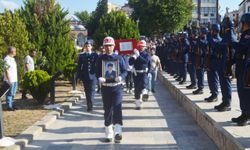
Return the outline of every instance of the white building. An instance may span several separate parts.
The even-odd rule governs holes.
[[[192,22],[196,22],[202,25],[206,25],[209,23],[207,22],[213,23],[217,23],[219,19],[218,8],[219,10],[219,5],[218,0],[193,0],[193,2],[195,6],[195,8],[192,13]]]
[[[239,17],[240,17],[245,13],[250,13],[250,0],[243,0],[239,5]]]

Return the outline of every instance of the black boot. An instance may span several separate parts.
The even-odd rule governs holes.
[[[220,112],[229,111],[231,111],[231,105],[229,104],[227,104],[223,102],[221,104],[214,107],[214,109],[215,109]]]
[[[203,94],[203,89],[199,88],[197,90],[193,91],[193,94],[196,95]]]
[[[246,116],[243,116],[239,121],[238,119],[237,125],[240,126],[245,126],[249,124],[250,124],[250,116],[244,115]]]
[[[242,113],[239,117],[235,118],[232,118],[231,121],[235,123],[240,122],[238,121],[244,120],[244,119],[246,116],[246,114]]]
[[[203,99],[207,102],[216,102],[218,99],[216,95],[211,95],[210,97]]]
[[[190,84],[191,85],[185,87],[188,89],[196,89],[196,84],[192,84],[194,83]]]

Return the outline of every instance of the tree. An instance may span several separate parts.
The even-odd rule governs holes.
[[[26,0],[24,3],[24,7],[22,7],[21,12],[22,16],[24,19],[27,27],[29,28],[30,38],[32,38],[30,41],[42,52],[42,56],[46,57],[47,61],[45,69],[51,74],[55,74],[58,70],[59,71],[63,70],[66,65],[74,61],[74,45],[73,40],[70,36],[70,27],[69,20],[64,19],[69,12],[61,8],[61,6],[54,1],[56,0]]]
[[[104,16],[100,19],[100,23],[99,27],[96,31],[95,36],[94,34],[94,39],[97,45],[98,46],[102,45],[102,40],[107,36],[111,36],[116,39],[127,39],[131,38],[138,39],[140,38],[140,32],[139,34],[138,24],[131,19],[127,17],[125,13],[121,11],[112,11],[112,12]]]
[[[26,27],[21,17],[20,16],[18,11],[16,11],[13,13],[6,10],[3,16],[0,16],[0,36],[1,50],[1,54],[0,52],[1,57],[5,55],[9,46],[13,46],[16,47],[17,51],[17,55],[16,59],[18,67],[19,78],[21,79],[23,77],[24,73],[24,59],[26,55],[27,55],[29,50],[32,46],[29,41],[28,30],[27,32]]]
[[[100,18],[108,13],[108,0],[99,0],[97,4],[97,8],[96,9],[92,14],[91,18],[90,19],[89,25],[87,25],[88,27],[88,32],[89,36],[93,36],[95,33],[95,32],[99,26],[99,24]]]
[[[133,19],[139,21],[139,27],[142,34],[148,35],[152,35],[167,32],[172,32],[177,31],[183,28],[184,25],[190,20],[193,6],[192,0],[139,0],[129,0],[129,6],[134,9],[132,16]]]
[[[88,11],[83,11],[81,12],[76,12],[75,14],[81,21],[87,28],[90,22],[91,14],[91,13],[86,12]]]

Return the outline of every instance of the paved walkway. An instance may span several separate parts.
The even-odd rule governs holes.
[[[124,102],[123,109],[124,119],[123,140],[121,144],[105,143],[103,141],[104,134],[102,102],[100,95],[97,95],[96,100],[94,103],[94,110],[91,114],[86,112],[86,105],[85,101],[80,103],[75,106],[62,117],[53,123],[46,132],[43,132],[40,136],[36,137],[32,143],[25,149],[28,150],[95,150],[140,150],[165,150],[172,149],[195,150],[214,150],[218,148],[215,145],[192,119],[172,98],[164,86],[160,82],[157,85],[157,94],[151,95],[148,102],[144,103],[143,109],[139,111],[134,109],[134,100],[132,94],[124,94]]]

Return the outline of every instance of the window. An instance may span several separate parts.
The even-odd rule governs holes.
[[[214,15],[214,13],[212,13],[209,15],[213,17]]]

